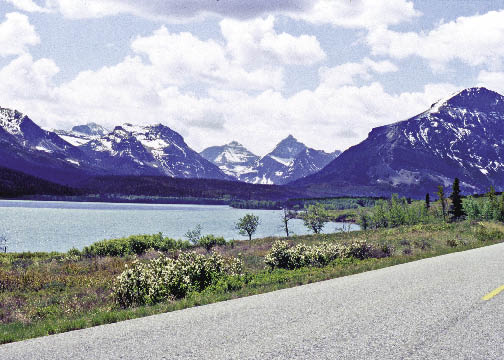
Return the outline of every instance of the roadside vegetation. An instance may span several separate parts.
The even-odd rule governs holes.
[[[125,238],[100,241],[82,249],[72,249],[65,253],[0,253],[0,343],[4,343],[103,324],[251,295],[367,271],[439,255],[495,244],[504,241],[504,198],[491,189],[485,196],[462,199],[453,185],[454,194],[442,198],[411,201],[394,195],[390,200],[375,199],[371,206],[355,208],[357,219],[363,230],[330,234],[323,234],[317,229],[332,217],[323,204],[310,204],[302,213],[296,214],[286,209],[278,223],[288,227],[288,220],[299,215],[312,230],[313,235],[262,238],[256,239],[252,237],[259,219],[244,217],[237,222],[237,231],[241,231],[252,239],[225,242],[223,238],[211,235],[202,236],[200,225],[188,231],[185,240],[170,239],[161,234],[132,236]]]

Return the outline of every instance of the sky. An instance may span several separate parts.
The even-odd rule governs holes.
[[[68,129],[75,125],[95,122],[111,129],[123,123],[144,125],[161,123],[182,134],[189,145],[197,151],[236,140],[258,155],[264,155],[289,134],[311,147],[328,151],[343,150],[364,140],[372,128],[407,119],[425,110],[437,100],[467,87],[482,86],[504,94],[504,2],[488,0],[128,0],[0,0],[0,107],[17,109],[45,128]]]

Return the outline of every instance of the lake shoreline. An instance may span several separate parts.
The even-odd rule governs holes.
[[[122,203],[59,201],[55,199],[51,201],[23,200],[0,200],[0,205],[3,215],[0,219],[0,233],[7,236],[9,252],[67,251],[72,248],[80,249],[95,242],[107,239],[120,238],[131,235],[162,233],[165,236],[175,239],[186,239],[185,234],[199,225],[203,226],[201,235],[213,235],[219,237],[224,237],[227,241],[244,239],[234,227],[238,219],[249,213],[259,216],[260,224],[254,237],[283,236],[281,215],[282,211],[277,210],[247,209],[238,209],[225,205],[135,203]],[[310,233],[301,219],[292,219],[289,225],[291,233],[301,235]],[[342,231],[343,224],[332,222],[326,224],[324,232]],[[358,226],[352,224],[352,230],[357,230]]]

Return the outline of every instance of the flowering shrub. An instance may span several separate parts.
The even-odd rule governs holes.
[[[374,250],[373,246],[369,244],[364,240],[357,240],[347,245],[347,250],[348,252],[347,257],[353,257],[357,259],[366,259],[372,257],[373,257],[373,250]]]
[[[238,258],[225,258],[215,252],[210,256],[205,256],[190,252],[192,253],[183,253],[176,259],[163,256],[145,263],[136,261],[118,276],[113,289],[113,295],[115,303],[123,307],[151,304],[170,299],[182,298],[192,291],[201,291],[225,275],[236,275],[241,273],[243,264]]]
[[[308,246],[300,244],[293,247],[289,247],[288,243],[284,241],[278,241],[274,243],[270,251],[265,257],[265,264],[272,269],[277,268],[294,269],[306,266],[325,266],[334,260],[353,257],[359,259],[364,259],[374,257],[375,248],[363,240],[359,240],[347,245],[324,243],[317,245]]]
[[[266,255],[265,260],[266,265],[273,269],[276,268],[293,269],[308,266],[325,266],[335,259],[347,257],[348,251],[344,245],[324,243],[319,245],[308,246],[300,244],[290,248],[287,242],[283,241],[276,241],[273,245],[269,253]]]

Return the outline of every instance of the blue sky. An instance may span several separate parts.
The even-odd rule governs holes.
[[[438,99],[465,87],[482,86],[504,93],[504,5],[502,1],[468,0],[261,0],[255,1],[209,0],[0,0],[0,106],[15,108],[27,114],[38,123],[48,128],[69,128],[74,125],[93,121],[111,128],[125,122],[140,124],[162,123],[181,133],[196,150],[237,140],[259,155],[264,154],[289,133],[312,147],[329,151],[347,148],[363,140],[372,128],[408,118],[425,109]]]

